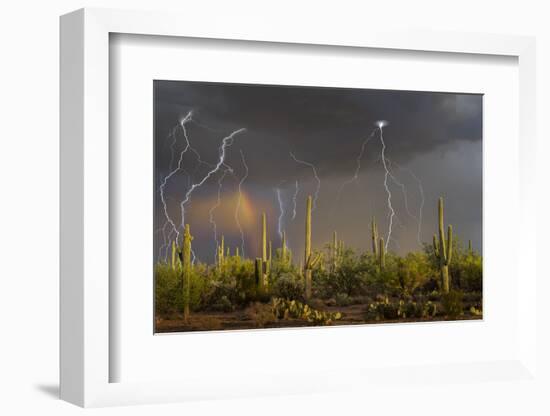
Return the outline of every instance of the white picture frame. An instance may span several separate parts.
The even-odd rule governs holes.
[[[327,377],[320,379],[318,374],[304,374],[303,378],[289,380],[281,373],[261,381],[241,379],[231,381],[222,374],[218,380],[196,378],[173,382],[111,383],[109,374],[110,362],[115,359],[109,347],[109,289],[109,169],[109,35],[113,33],[272,42],[285,44],[330,45],[337,47],[376,48],[449,53],[503,55],[517,58],[519,67],[519,121],[520,205],[518,265],[524,273],[517,295],[519,329],[517,354],[504,361],[458,364],[451,361],[435,365],[419,365],[412,371],[418,379],[428,383],[447,377],[475,383],[480,381],[471,373],[491,374],[491,378],[522,381],[537,380],[536,338],[536,280],[535,251],[527,244],[536,240],[534,182],[528,171],[533,167],[536,137],[535,126],[535,42],[533,38],[503,35],[448,33],[380,31],[366,28],[333,31],[312,22],[307,32],[292,25],[282,28],[275,23],[244,20],[238,23],[220,20],[214,25],[205,25],[202,19],[185,19],[177,14],[95,9],[83,9],[61,17],[61,303],[60,308],[61,330],[60,346],[61,398],[82,407],[192,400],[199,398],[233,397],[272,394],[319,392],[349,388],[352,384],[359,390],[365,386],[391,382],[388,374],[401,377],[404,373],[394,369],[370,369],[368,373],[346,369],[331,369]],[[354,383],[340,384],[343,375]]]

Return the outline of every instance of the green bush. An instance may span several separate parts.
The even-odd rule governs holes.
[[[172,270],[171,265],[158,263],[155,268],[155,310],[157,315],[164,315],[183,311],[183,278],[181,273],[181,269]],[[203,305],[203,294],[208,291],[211,280],[204,277],[206,270],[205,266],[199,264],[194,266],[191,272],[190,301],[190,306],[191,310],[195,310],[200,309]]]
[[[459,291],[453,290],[448,293],[441,295],[441,301],[442,305],[444,314],[451,318],[455,318],[463,314],[463,293]]]
[[[286,271],[276,277],[273,282],[271,288],[272,294],[277,297],[292,300],[302,300],[304,292],[304,285],[301,277],[290,271]]]

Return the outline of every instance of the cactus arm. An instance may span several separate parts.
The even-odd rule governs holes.
[[[311,253],[311,214],[312,200],[311,196],[308,196],[306,206],[306,211],[305,234],[305,246],[304,263],[306,263]]]
[[[437,237],[434,233],[433,238],[433,247],[435,256],[439,259],[439,247]]]
[[[308,260],[307,266],[306,267],[307,269],[311,269],[314,268],[321,259],[322,258],[322,254],[321,253],[317,253],[316,255],[311,254]]]
[[[438,203],[438,213],[439,235],[439,244],[440,248],[439,253],[441,259],[442,259],[443,263],[447,263],[447,254],[445,237],[444,226],[444,212],[443,199],[444,198],[440,197]]]
[[[172,241],[172,249],[171,264],[172,270],[175,270],[176,266],[176,245],[175,241]]]
[[[261,247],[262,261],[265,262],[267,261],[267,235],[266,216],[265,212],[263,213],[262,214],[261,222],[262,232],[262,238],[261,242],[262,246]]]
[[[305,284],[305,298],[308,299],[311,297],[311,270],[312,269],[308,268],[311,255],[311,218],[312,198],[310,194],[307,199],[306,208],[305,240],[304,262],[305,270],[304,268]]]

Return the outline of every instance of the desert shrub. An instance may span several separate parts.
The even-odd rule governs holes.
[[[456,265],[452,267],[452,271],[456,277],[456,280],[459,284],[460,289],[467,292],[480,292],[482,289],[482,258],[478,255],[466,255],[458,261]]]
[[[304,285],[301,277],[290,271],[285,271],[277,276],[274,280],[271,287],[271,291],[274,296],[286,299],[295,300],[300,300],[303,298],[304,290]]]
[[[338,293],[335,298],[335,302],[337,306],[349,306],[352,302],[352,298],[346,293]]]
[[[432,269],[427,256],[425,253],[416,252],[414,253],[408,253],[405,258],[397,260],[397,269],[399,284],[404,293],[409,294],[413,293],[418,288],[426,284],[433,274]]]
[[[253,262],[251,261],[247,261],[242,263],[240,267],[233,272],[234,274],[235,285],[237,292],[237,304],[244,305],[257,299],[257,284],[255,278]]]
[[[277,319],[276,315],[273,312],[272,306],[268,304],[264,304],[259,302],[254,302],[249,305],[245,311],[246,316],[253,321],[254,326],[258,328],[262,328],[271,323],[275,322]]]
[[[181,269],[172,270],[171,265],[158,263],[155,268],[155,309],[157,314],[164,315],[171,313],[178,312],[183,310],[183,277],[181,273]],[[191,310],[195,310],[200,309],[203,304],[203,295],[208,289],[209,283],[209,279],[204,278],[205,266],[198,264],[191,270],[190,289],[190,306]]]
[[[463,314],[463,293],[459,291],[453,290],[448,293],[443,294],[441,297],[441,301],[444,314],[451,318],[455,318]]]
[[[228,297],[224,295],[215,303],[210,305],[209,309],[213,311],[226,312],[232,312],[234,309],[234,305]]]
[[[156,314],[164,315],[175,312],[177,311],[178,297],[178,292],[181,293],[181,290],[177,290],[181,287],[176,271],[172,269],[168,264],[158,263],[155,268],[154,272],[155,278],[155,306]]]

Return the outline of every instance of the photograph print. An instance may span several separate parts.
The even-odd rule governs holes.
[[[155,333],[417,322],[482,319],[482,94],[458,93],[154,80],[154,246],[153,259]]]

